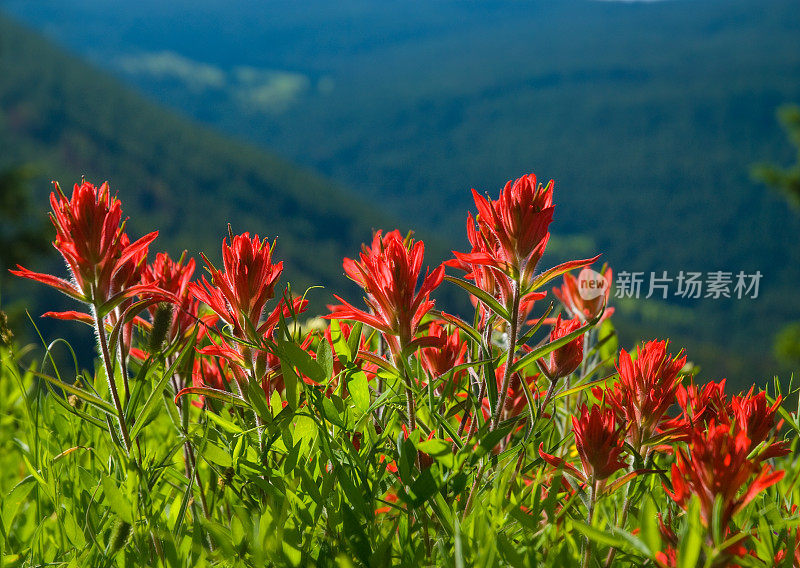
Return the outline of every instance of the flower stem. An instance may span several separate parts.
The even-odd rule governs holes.
[[[595,507],[597,492],[597,480],[593,479],[592,482],[591,491],[587,516],[587,525],[592,526]],[[582,568],[588,568],[592,553],[592,542],[587,535],[585,538],[584,556],[582,564]]]
[[[94,317],[95,329],[97,334],[108,382],[109,387],[117,414],[121,436],[125,447],[126,454],[130,455],[131,445],[131,441],[126,425],[124,413],[119,396],[114,378],[114,367],[109,350],[105,327],[96,305],[92,303],[92,313]]]
[[[518,338],[520,299],[520,288],[519,277],[512,284],[512,307],[510,320],[509,343],[503,380],[501,390],[499,394],[497,405],[494,411],[490,427],[490,431],[495,430],[500,420],[501,415],[506,402],[508,389],[512,372],[511,372],[514,362],[514,356],[516,352]]]

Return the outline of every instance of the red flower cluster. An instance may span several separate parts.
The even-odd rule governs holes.
[[[748,458],[752,447],[752,442],[743,429],[734,428],[733,433],[729,425],[711,423],[707,429],[696,429],[692,431],[688,446],[688,451],[678,450],[671,474],[672,488],[665,486],[665,491],[685,510],[690,499],[694,494],[700,499],[702,523],[710,527],[715,500],[722,499],[721,526],[728,527],[734,515],[756,497],[760,492],[781,480],[784,476],[784,471],[773,472],[769,466]]]
[[[598,315],[603,306],[608,304],[613,278],[613,272],[610,267],[604,271],[603,276],[606,282],[605,291],[602,295],[587,300],[580,294],[578,279],[568,273],[564,274],[562,286],[553,288],[554,294],[572,317],[578,318],[583,322],[590,320]],[[614,313],[614,308],[606,308],[601,321],[606,319]]]
[[[625,468],[628,464],[621,458],[624,451],[623,422],[620,426],[612,409],[593,406],[591,412],[584,403],[580,409],[580,414],[578,418],[572,417],[573,429],[575,436],[577,450],[582,464],[582,471],[578,470],[573,466],[562,459],[546,453],[541,443],[538,454],[548,463],[559,468],[563,467],[582,482],[589,484],[595,481],[601,481],[606,479],[618,470]]]
[[[125,232],[120,200],[111,196],[108,184],[104,183],[98,188],[84,181],[75,185],[71,199],[67,198],[57,183],[50,197],[52,212],[50,217],[56,229],[56,238],[53,244],[65,260],[71,276],[69,281],[47,274],[33,272],[20,266],[10,272],[21,277],[32,279],[53,287],[71,297],[93,306],[104,315],[126,298],[138,294],[160,294],[159,290],[145,284],[131,284],[135,272],[144,262],[149,244],[155,239],[158,233],[154,231],[132,243]],[[86,315],[73,312],[47,314],[65,319],[88,319]]]
[[[498,200],[486,199],[473,190],[473,196],[479,215],[473,220],[471,216],[468,221],[468,230],[474,222],[475,227],[470,239],[474,247],[478,246],[479,250],[467,254],[455,253],[458,259],[468,264],[482,265],[495,268],[513,280],[519,277],[524,282],[528,281],[542,256],[549,238],[549,226],[552,221],[554,208],[552,203],[553,187],[552,179],[544,187],[532,173],[513,181],[509,181],[501,192]]]
[[[226,323],[232,326],[234,335],[238,337],[256,339],[265,330],[259,325],[266,302],[274,297],[274,287],[282,271],[282,262],[272,264],[272,249],[266,238],[262,241],[257,234],[251,238],[249,232],[236,236],[232,236],[230,245],[223,239],[222,246],[223,270],[218,270],[203,254],[203,259],[211,276],[210,283],[204,275],[201,283],[191,283],[191,289],[194,296],[206,304]]]
[[[610,389],[604,390],[598,386],[593,389],[595,396],[606,401],[616,413],[618,420],[631,424],[626,437],[632,446],[637,449],[650,442],[659,429],[669,407],[675,402],[676,392],[680,382],[679,374],[687,358],[681,354],[673,357],[666,352],[667,344],[663,341],[651,341],[637,349],[635,361],[623,348],[620,355],[618,366],[619,379]]]
[[[583,335],[581,334],[564,345],[556,349],[551,353],[549,362],[540,361],[540,367],[552,382],[567,376],[578,368],[583,360]],[[575,319],[562,321],[560,314],[552,327],[550,338],[551,343],[560,339],[578,330],[581,326],[581,320]]]
[[[344,258],[343,267],[348,277],[359,285],[366,293],[364,300],[369,308],[369,312],[358,309],[338,296],[335,297],[343,304],[334,307],[328,318],[345,319],[363,322],[381,332],[389,345],[393,355],[399,357],[421,347],[441,344],[439,338],[430,336],[416,337],[422,319],[435,304],[430,295],[444,278],[444,266],[440,265],[431,272],[427,272],[419,289],[417,289],[424,253],[423,241],[416,242],[411,238],[404,240],[396,230],[383,235],[380,230],[375,233],[371,247],[364,246],[358,261]]]

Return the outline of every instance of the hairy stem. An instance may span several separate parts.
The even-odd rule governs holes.
[[[114,378],[114,367],[109,350],[105,327],[97,308],[96,304],[92,304],[92,313],[94,317],[94,322],[107,377],[108,384],[116,411],[121,435],[124,445],[126,453],[130,455],[131,447],[131,442],[125,421],[124,413]]]
[[[592,481],[590,498],[589,503],[587,517],[587,523],[590,527],[592,525],[594,513],[597,494],[597,482],[594,478]],[[584,556],[582,564],[582,568],[588,568],[592,553],[592,541],[586,536],[585,541]]]
[[[514,362],[514,357],[517,347],[519,322],[520,296],[520,289],[519,278],[512,283],[512,310],[510,316],[509,342],[505,368],[501,391],[500,391],[497,404],[493,414],[490,427],[490,431],[495,430],[498,424],[507,399],[507,393],[512,372],[511,372]]]

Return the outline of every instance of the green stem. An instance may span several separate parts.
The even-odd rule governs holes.
[[[120,432],[126,450],[126,454],[130,455],[131,447],[131,441],[126,425],[124,413],[114,378],[114,367],[110,353],[104,324],[98,310],[97,304],[92,304],[92,313],[94,317],[94,323],[106,372],[109,388],[117,414]]]
[[[512,372],[511,372],[514,362],[514,356],[516,352],[518,338],[520,299],[520,286],[518,277],[512,284],[512,305],[509,335],[509,343],[504,374],[501,391],[499,394],[497,405],[494,411],[490,427],[490,431],[495,430],[498,424],[506,402],[508,389]]]
[[[632,492],[633,482],[631,481],[627,486],[625,499],[618,524],[619,528],[624,529],[632,502]],[[614,559],[616,552],[616,548],[612,547],[609,551],[605,563],[605,567],[610,568]],[[651,452],[650,448],[646,453],[644,462],[646,468]],[[629,472],[633,472],[635,469],[635,461],[632,459]],[[641,447],[637,448],[637,454],[641,449]]]
[[[587,525],[592,526],[595,507],[597,490],[597,482],[594,478],[592,481],[591,491],[587,516]],[[585,541],[584,556],[582,564],[582,568],[588,568],[592,553],[592,541],[586,536]]]

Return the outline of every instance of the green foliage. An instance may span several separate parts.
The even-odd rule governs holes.
[[[767,185],[783,192],[792,205],[796,208],[800,207],[800,107],[796,105],[785,105],[779,109],[778,115],[781,123],[797,153],[795,164],[784,169],[774,165],[762,164],[753,167],[752,174],[756,179]]]

